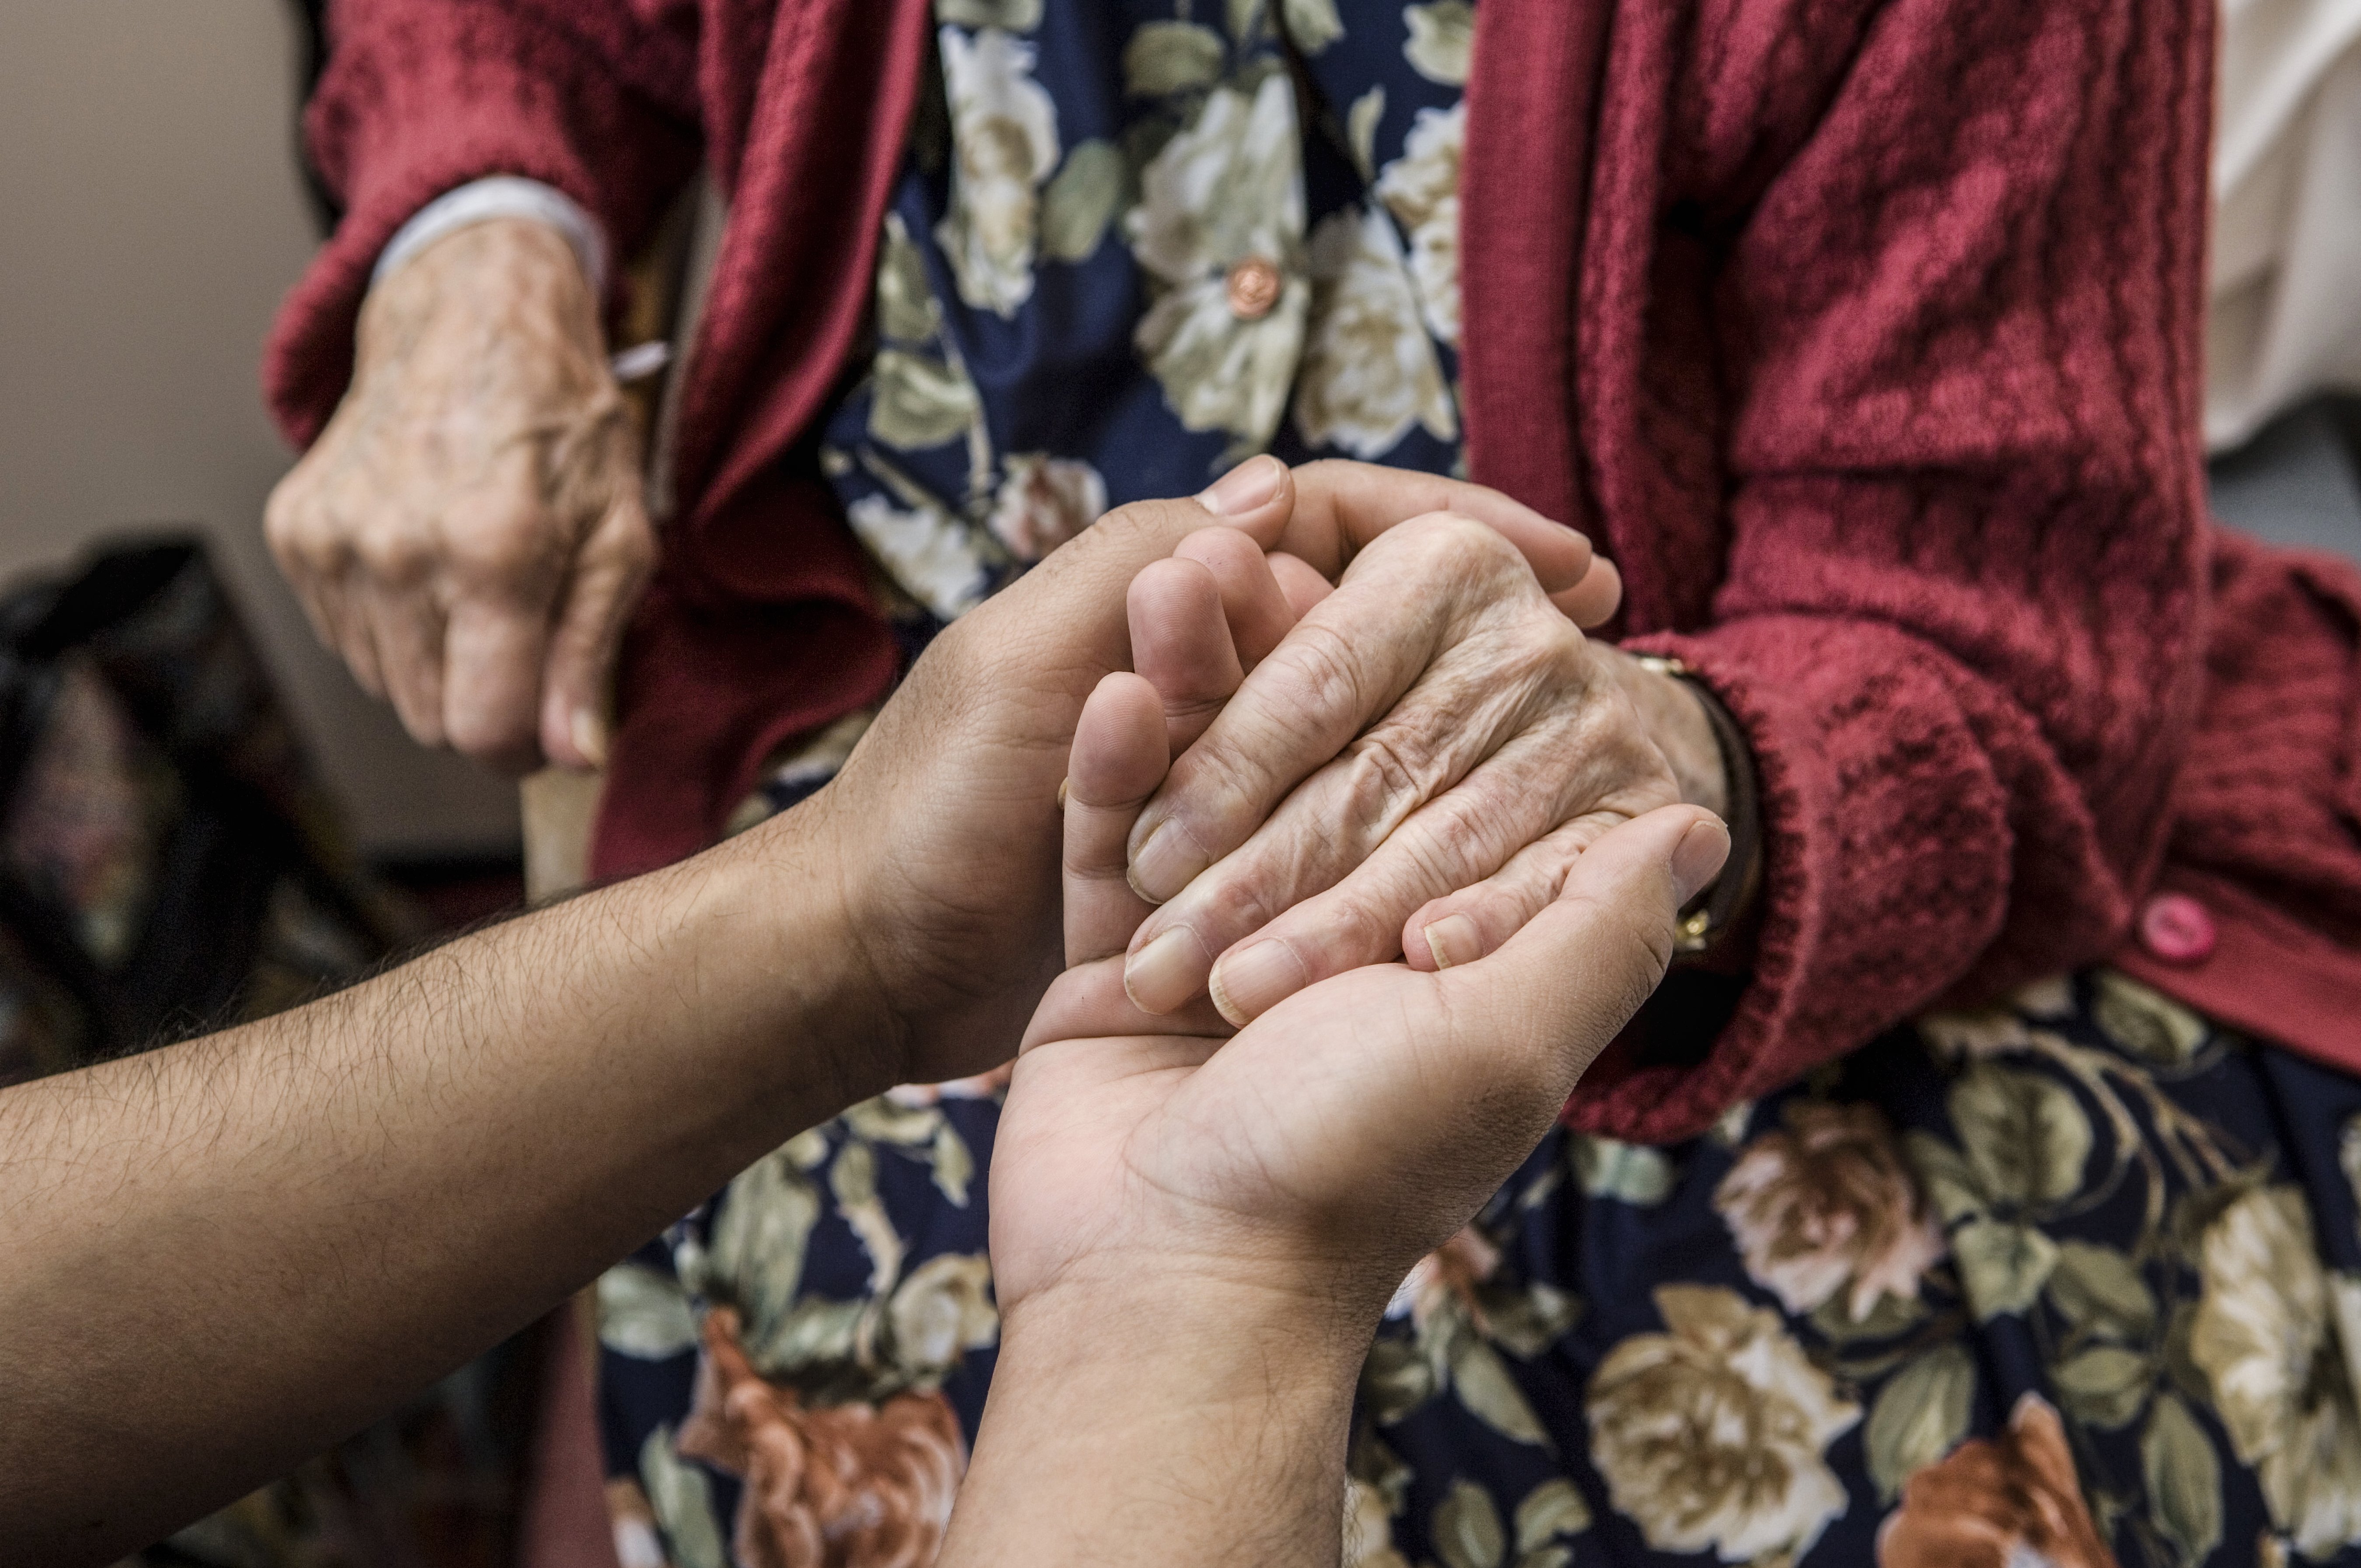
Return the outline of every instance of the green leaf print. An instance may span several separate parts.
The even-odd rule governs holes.
[[[847,1141],[829,1170],[829,1185],[838,1215],[862,1242],[873,1263],[869,1290],[881,1295],[899,1277],[906,1255],[906,1244],[878,1196],[875,1147],[854,1137]]]
[[[934,1184],[947,1201],[959,1207],[966,1207],[970,1186],[975,1172],[973,1157],[966,1143],[947,1119],[935,1134],[929,1155]]]
[[[2089,1118],[2071,1092],[2052,1079],[2035,1073],[1981,1063],[1960,1078],[1949,1092],[1949,1106],[1956,1132],[1982,1191],[1997,1203],[2054,1203],[2073,1194],[2081,1186],[2094,1138]]]
[[[1383,83],[1372,86],[1352,104],[1346,117],[1347,138],[1356,166],[1365,181],[1376,178],[1375,138],[1385,108],[1386,95]]]
[[[2059,1259],[2047,1285],[2052,1305],[2077,1332],[2142,1343],[2154,1332],[2158,1312],[2157,1299],[2128,1255],[2109,1247],[2070,1241],[2060,1244]]]
[[[854,1105],[842,1113],[841,1121],[846,1129],[863,1140],[913,1148],[929,1146],[946,1119],[939,1107],[898,1104],[891,1096],[879,1096]]]
[[[1464,86],[1468,79],[1475,27],[1473,7],[1464,0],[1435,0],[1431,4],[1413,4],[1404,8],[1403,16],[1411,35],[1402,49],[1406,59],[1420,74],[1438,83]]]
[[[821,1211],[821,1196],[796,1157],[805,1150],[800,1138],[754,1164],[730,1183],[713,1225],[701,1278],[685,1280],[691,1288],[738,1305],[743,1315],[748,1343],[761,1339],[790,1311],[798,1292],[808,1238]]]
[[[906,344],[921,344],[934,337],[940,325],[940,308],[934,297],[926,274],[922,254],[911,239],[900,214],[889,213],[884,220],[884,234],[875,289],[877,323],[881,334],[888,340]]]
[[[1927,1309],[1920,1298],[1900,1298],[1889,1293],[1881,1293],[1867,1317],[1856,1322],[1851,1317],[1847,1293],[1839,1291],[1813,1310],[1807,1321],[1822,1336],[1838,1344],[1890,1338],[1907,1331],[1927,1317]]]
[[[1946,1456],[1966,1435],[1975,1381],[1973,1360],[1963,1346],[1947,1343],[1911,1360],[1885,1384],[1875,1400],[1863,1437],[1869,1469],[1883,1500],[1891,1503],[1910,1474]]]
[[[1489,1340],[1507,1353],[1522,1360],[1541,1354],[1571,1328],[1582,1313],[1580,1298],[1536,1280],[1509,1289],[1489,1286],[1478,1288]]]
[[[1460,1341],[1451,1361],[1452,1386],[1460,1403],[1487,1425],[1519,1443],[1545,1445],[1546,1434],[1500,1357],[1488,1343],[1471,1335]]]
[[[1954,1148],[1931,1134],[1913,1129],[1903,1135],[1904,1155],[1922,1190],[1948,1226],[1984,1213],[1990,1200],[1966,1159]]]
[[[1280,0],[1280,14],[1290,43],[1305,55],[1317,55],[1346,33],[1335,0]]]
[[[2151,989],[2114,971],[2103,970],[2095,974],[2092,1018],[2104,1034],[2132,1055],[2163,1065],[2178,1065],[2189,1061],[2204,1044],[2211,1031],[2201,1016]]]
[[[917,450],[939,445],[962,436],[980,413],[980,396],[962,367],[934,356],[885,346],[875,355],[873,399],[868,423],[869,434],[886,445],[902,450]]]
[[[1516,1549],[1521,1554],[1530,1554],[1563,1537],[1576,1536],[1591,1528],[1592,1513],[1579,1490],[1565,1477],[1554,1477],[1539,1485],[1517,1508],[1514,1523]]]
[[[1672,1192],[1675,1174],[1669,1159],[1655,1148],[1609,1138],[1573,1135],[1567,1139],[1567,1154],[1582,1190],[1589,1196],[1609,1198],[1638,1206],[1652,1206],[1664,1201]]]
[[[1385,1338],[1375,1341],[1364,1364],[1359,1385],[1362,1400],[1373,1421],[1391,1425],[1429,1401],[1436,1391],[1434,1368],[1412,1343],[1398,1339]]]
[[[1242,46],[1253,42],[1268,22],[1268,12],[1265,0],[1226,0],[1226,19],[1229,35],[1234,41]]]
[[[936,13],[939,22],[977,28],[990,27],[1018,33],[1030,32],[1039,25],[1043,13],[1043,0],[936,0]]]
[[[664,1534],[672,1568],[727,1568],[728,1562],[707,1475],[674,1453],[674,1430],[666,1424],[651,1432],[639,1452],[639,1472],[651,1508]]]
[[[814,1296],[797,1304],[794,1310],[767,1325],[767,1332],[759,1337],[750,1332],[742,1341],[751,1362],[764,1377],[786,1378],[817,1365],[832,1366],[853,1359],[856,1338],[870,1303],[862,1299],[838,1301]]]
[[[2146,1403],[2158,1369],[2154,1359],[2143,1353],[2112,1345],[2097,1345],[2075,1354],[2052,1369],[2052,1379],[2073,1416],[2088,1424],[2110,1431],[2132,1421]]]
[[[1221,79],[1227,51],[1221,35],[1202,25],[1182,21],[1144,23],[1134,33],[1122,56],[1127,94],[1134,97],[1158,97],[1191,90],[1210,88]]]
[[[1500,1568],[1508,1542],[1495,1505],[1484,1488],[1463,1479],[1455,1479],[1449,1493],[1433,1512],[1431,1532],[1433,1545],[1445,1568]]]
[[[687,1293],[676,1279],[661,1271],[628,1262],[609,1269],[598,1281],[596,1291],[598,1334],[602,1345],[620,1355],[645,1360],[664,1360],[696,1347],[699,1332]]]
[[[1980,1321],[1988,1321],[2003,1314],[2023,1312],[2034,1303],[2057,1262],[2057,1245],[2034,1227],[1979,1218],[1961,1227],[1951,1238],[1964,1291]]]
[[[1121,151],[1110,141],[1093,138],[1072,148],[1060,170],[1044,190],[1041,223],[1041,247],[1047,257],[1070,263],[1084,260],[1098,249],[1117,210],[1126,203],[1130,181],[1129,165]]]
[[[2214,1448],[2188,1408],[2173,1394],[2159,1394],[2140,1439],[2140,1450],[2152,1520],[2158,1530],[2180,1550],[2184,1565],[2202,1563],[2220,1542],[2223,1529],[2220,1465]]]

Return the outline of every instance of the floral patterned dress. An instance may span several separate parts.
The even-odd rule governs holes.
[[[1561,1568],[1576,1563],[2037,1564],[2361,1562],[2361,1083],[2235,1037],[2121,976],[2103,970],[2046,982],[1987,1014],[1926,1018],[1675,1147],[1554,1133],[1473,1223],[1403,1282],[1364,1370],[1350,1454],[1345,1556],[1370,1568]],[[937,0],[939,93],[920,113],[878,262],[872,366],[829,422],[821,456],[912,649],[1114,504],[1194,491],[1244,455],[1342,455],[1444,473],[1459,468],[1457,192],[1473,7],[1462,0]],[[992,1080],[897,1091],[792,1140],[600,1283],[601,1408],[618,1547],[625,1568],[928,1563],[937,1551],[981,1412],[996,1341],[983,1201],[1001,1084]],[[739,826],[790,806],[830,778],[866,723],[856,716],[785,758]]]

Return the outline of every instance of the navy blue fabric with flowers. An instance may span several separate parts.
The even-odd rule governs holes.
[[[1345,1558],[1370,1568],[1562,1568],[1573,1563],[2167,1564],[2361,1561],[2361,1084],[2240,1039],[2117,974],[2098,970],[2035,986],[1989,1014],[1927,1018],[1672,1148],[1554,1133],[1479,1218],[1404,1281],[1367,1363],[1350,1453]],[[1459,468],[1457,187],[1473,6],[1456,0],[937,0],[939,69],[884,227],[869,367],[827,422],[821,457],[911,649],[1116,503],[1193,493],[1246,455],[1341,455],[1440,473]],[[600,1283],[601,1410],[619,1548],[630,1567],[931,1562],[978,1426],[996,1341],[984,1197],[1001,1081],[899,1089],[789,1143]],[[738,825],[787,807],[830,778],[866,723],[855,717],[785,756]]]

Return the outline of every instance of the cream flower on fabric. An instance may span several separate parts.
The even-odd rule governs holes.
[[[2259,1189],[2237,1199],[2206,1229],[2198,1249],[2202,1294],[2191,1331],[2190,1355],[2210,1379],[2218,1413],[2239,1462],[2253,1466],[2273,1520],[2306,1556],[2319,1557],[2361,1539],[2361,1358],[2339,1342],[2361,1330],[2361,1282],[2331,1281],[2320,1265],[2310,1215],[2301,1190],[2285,1186]]]
[[[1267,444],[1283,410],[1301,350],[1308,290],[1301,275],[1304,204],[1292,83],[1282,72],[1265,76],[1252,94],[1224,85],[1210,93],[1192,123],[1173,137],[1142,172],[1140,203],[1126,217],[1126,233],[1137,262],[1160,291],[1135,333],[1135,344],[1163,389],[1169,405],[1189,431],[1226,430],[1239,455]],[[1256,260],[1274,268],[1280,281],[1276,300],[1258,315],[1242,316],[1233,311],[1228,279],[1233,267]]]
[[[1032,76],[1037,48],[993,27],[971,35],[948,26],[939,34],[955,150],[949,210],[936,228],[936,237],[951,266],[961,299],[970,306],[1009,317],[1032,295],[1041,187],[1060,162],[1060,148],[1054,102]]]
[[[1474,36],[1473,7],[1465,0],[1434,0],[1431,3],[1407,5],[1402,13],[1409,35],[1402,52],[1413,68],[1429,80],[1449,85],[1464,86],[1468,82]]]
[[[1036,562],[1089,526],[1106,510],[1107,489],[1099,471],[1086,460],[1054,458],[1044,454],[1012,454],[1005,459],[1005,477],[996,494],[989,525],[994,534],[1019,561]]]
[[[1801,1557],[1847,1506],[1847,1493],[1823,1457],[1828,1445],[1860,1421],[1860,1407],[1838,1395],[1828,1376],[1814,1366],[1772,1311],[1752,1308],[1736,1293],[1719,1287],[1666,1284],[1653,1293],[1668,1332],[1631,1335],[1612,1349],[1591,1381],[1587,1403],[1593,1460],[1609,1487],[1613,1507],[1641,1527],[1649,1546],[1662,1552],[1715,1551],[1725,1563]]]
[[[1332,444],[1365,461],[1385,455],[1418,423],[1441,441],[1456,438],[1456,415],[1431,339],[1421,323],[1417,302],[1392,225],[1380,212],[1349,207],[1324,219],[1311,239],[1312,308],[1293,412],[1296,427],[1311,446]]]
[[[1387,163],[1373,187],[1376,195],[1400,224],[1409,239],[1409,266],[1427,327],[1438,340],[1456,348],[1461,338],[1459,197],[1466,126],[1465,100],[1446,111],[1420,109],[1404,143],[1403,155]]]

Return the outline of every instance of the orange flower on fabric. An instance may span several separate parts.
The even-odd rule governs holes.
[[[1793,1102],[1785,1108],[1784,1127],[1751,1142],[1716,1190],[1713,1201],[1736,1241],[1750,1279],[1773,1293],[1791,1314],[1806,1315],[1849,1288],[1845,1308],[1852,1322],[1866,1320],[1883,1294],[1915,1300],[1922,1274],[1946,1249],[1941,1232],[1921,1198],[1887,1120],[1872,1106]]]
[[[731,1547],[743,1568],[926,1568],[938,1555],[967,1459],[953,1410],[939,1392],[900,1394],[880,1404],[806,1408],[796,1391],[771,1384],[755,1371],[739,1343],[739,1314],[726,1307],[707,1313],[693,1409],[678,1438],[677,1451],[737,1474],[745,1483]]]
[[[2036,1562],[2059,1568],[2115,1568],[2115,1560],[2096,1529],[2081,1490],[2061,1421],[2052,1406],[2030,1392],[2018,1400],[2006,1431],[1993,1439],[1971,1439],[1940,1462],[1915,1472],[1904,1484],[1902,1506],[1884,1520],[1877,1539],[1878,1568],[1999,1568]]]

